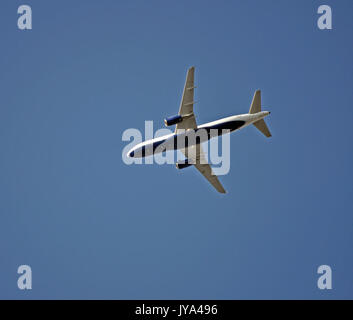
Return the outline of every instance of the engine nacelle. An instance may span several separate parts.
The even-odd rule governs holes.
[[[176,168],[179,169],[183,169],[185,168],[193,165],[192,163],[184,162],[186,163],[181,163],[177,162],[176,164]]]
[[[178,115],[174,115],[176,116],[169,117],[165,119],[164,120],[165,125],[167,126],[171,126],[181,122],[183,120],[182,116]]]

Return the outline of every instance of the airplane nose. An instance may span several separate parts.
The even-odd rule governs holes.
[[[131,158],[135,157],[134,156],[134,151],[130,151],[132,152],[129,152],[127,156]]]

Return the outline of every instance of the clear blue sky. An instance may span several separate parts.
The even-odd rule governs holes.
[[[32,299],[36,298],[197,299],[280,298],[353,298],[353,190],[352,186],[353,90],[353,1],[343,1],[38,1],[5,0],[0,3],[0,298]],[[267,139],[251,126],[231,135],[231,169],[228,175],[220,178],[228,192],[225,196],[216,193],[196,170],[177,171],[173,165],[125,166],[120,157],[125,144],[120,138],[126,128],[144,129],[144,120],[153,120],[156,129],[163,127],[163,118],[177,113],[187,68],[196,65],[195,79],[197,86],[195,111],[199,123],[248,111],[253,92],[260,87],[263,94],[263,103],[272,112],[267,121],[274,137]],[[31,5],[33,12],[33,28],[30,32],[17,30],[17,7],[23,3]],[[17,266],[29,263],[33,273],[33,290],[24,292],[17,288]],[[323,264],[331,265],[333,273],[333,290],[321,292],[317,287],[317,267]],[[317,28],[317,7],[322,4],[332,5],[334,29],[322,31]]]

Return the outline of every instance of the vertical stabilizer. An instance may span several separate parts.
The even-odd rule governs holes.
[[[257,90],[254,94],[252,102],[250,107],[249,114],[252,114],[257,113],[261,111],[261,90]]]

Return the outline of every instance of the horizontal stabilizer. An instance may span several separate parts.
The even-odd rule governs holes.
[[[266,137],[270,137],[272,136],[264,120],[262,119],[253,123],[256,128],[263,133]]]

